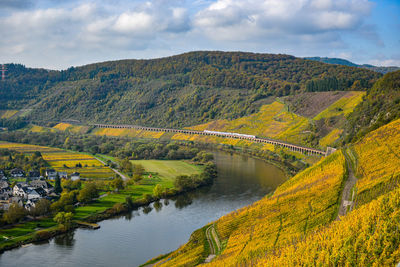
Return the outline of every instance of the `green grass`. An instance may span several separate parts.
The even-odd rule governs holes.
[[[43,218],[36,221],[32,221],[18,224],[13,227],[9,229],[0,229],[0,248],[4,247],[3,246],[11,244],[31,238],[36,231],[40,229],[47,229],[56,225],[52,218]]]
[[[185,175],[200,174],[202,171],[202,167],[182,161],[170,160],[132,160],[131,162],[134,164],[140,164],[144,167],[147,172],[153,173],[157,173],[160,178],[164,178],[172,180],[179,175]]]
[[[94,214],[103,212],[109,208],[113,207],[117,203],[124,203],[127,196],[131,196],[134,201],[143,198],[146,193],[152,195],[154,187],[158,184],[162,185],[165,188],[174,188],[173,182],[175,177],[179,175],[183,175],[200,174],[202,171],[202,167],[182,161],[166,160],[133,160],[132,164],[142,164],[146,171],[144,178],[139,184],[129,185],[123,190],[117,193],[111,193],[104,197],[99,199],[95,202],[88,205],[79,207],[75,209],[75,214],[74,219],[84,219],[89,216]],[[101,155],[104,159],[109,157]],[[151,173],[151,178],[149,178],[149,173]],[[111,158],[109,159],[113,160],[115,159]]]

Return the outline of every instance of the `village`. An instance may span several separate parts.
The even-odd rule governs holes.
[[[44,175],[40,175],[40,171],[30,171],[26,174],[21,168],[14,168],[9,173],[9,178],[4,171],[0,169],[0,210],[7,211],[12,204],[15,203],[29,211],[35,208],[36,203],[41,199],[46,199],[50,201],[55,199],[59,196],[56,191],[55,188],[52,184],[58,179],[69,179],[72,181],[80,180],[80,173],[75,172],[68,176],[67,172],[58,172],[53,169],[46,169]]]

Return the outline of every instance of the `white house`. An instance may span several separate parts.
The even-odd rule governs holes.
[[[75,172],[71,174],[71,180],[74,181],[81,179],[80,178],[80,173],[76,172]]]
[[[46,176],[50,179],[55,179],[57,175],[57,172],[53,169],[47,169],[46,172]]]
[[[66,179],[68,176],[67,177],[67,172],[58,172],[59,177],[62,178]]]
[[[28,197],[28,193],[29,189],[26,185],[18,183],[13,188],[13,196],[21,197],[22,198],[27,199]]]

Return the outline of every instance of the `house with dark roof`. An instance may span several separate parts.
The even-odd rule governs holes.
[[[47,195],[44,189],[39,187],[40,188],[36,188],[34,189],[28,190],[27,198],[28,200],[35,199],[40,199],[46,196]]]
[[[35,171],[31,171],[28,173],[28,177],[32,180],[39,179],[40,177],[40,173],[41,172],[37,171],[33,170]]]
[[[27,199],[29,200],[25,203],[24,208],[30,211],[34,208],[35,208],[36,204],[39,200],[40,199]]]
[[[16,178],[17,177],[23,177],[25,176],[25,172],[22,169],[18,168],[14,168],[16,169],[12,169],[10,172],[10,174],[11,176]]]
[[[54,191],[54,187],[49,183],[46,180],[42,179],[38,179],[40,180],[35,180],[30,182],[30,186],[34,188],[41,188],[45,190],[47,194],[48,194]]]
[[[67,172],[58,172],[59,177],[62,178],[67,179],[68,177],[68,176]]]

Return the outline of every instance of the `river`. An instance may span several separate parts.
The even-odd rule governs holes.
[[[0,257],[0,266],[137,266],[156,256],[169,252],[176,249],[187,241],[193,231],[222,216],[232,211],[257,201],[274,189],[285,180],[284,173],[275,166],[254,158],[222,152],[214,152],[215,159],[218,171],[218,176],[212,185],[181,196],[173,200],[164,200],[120,217],[103,221],[98,224],[102,227],[97,230],[78,229],[66,235],[60,236],[39,244],[34,244],[4,252]]]

